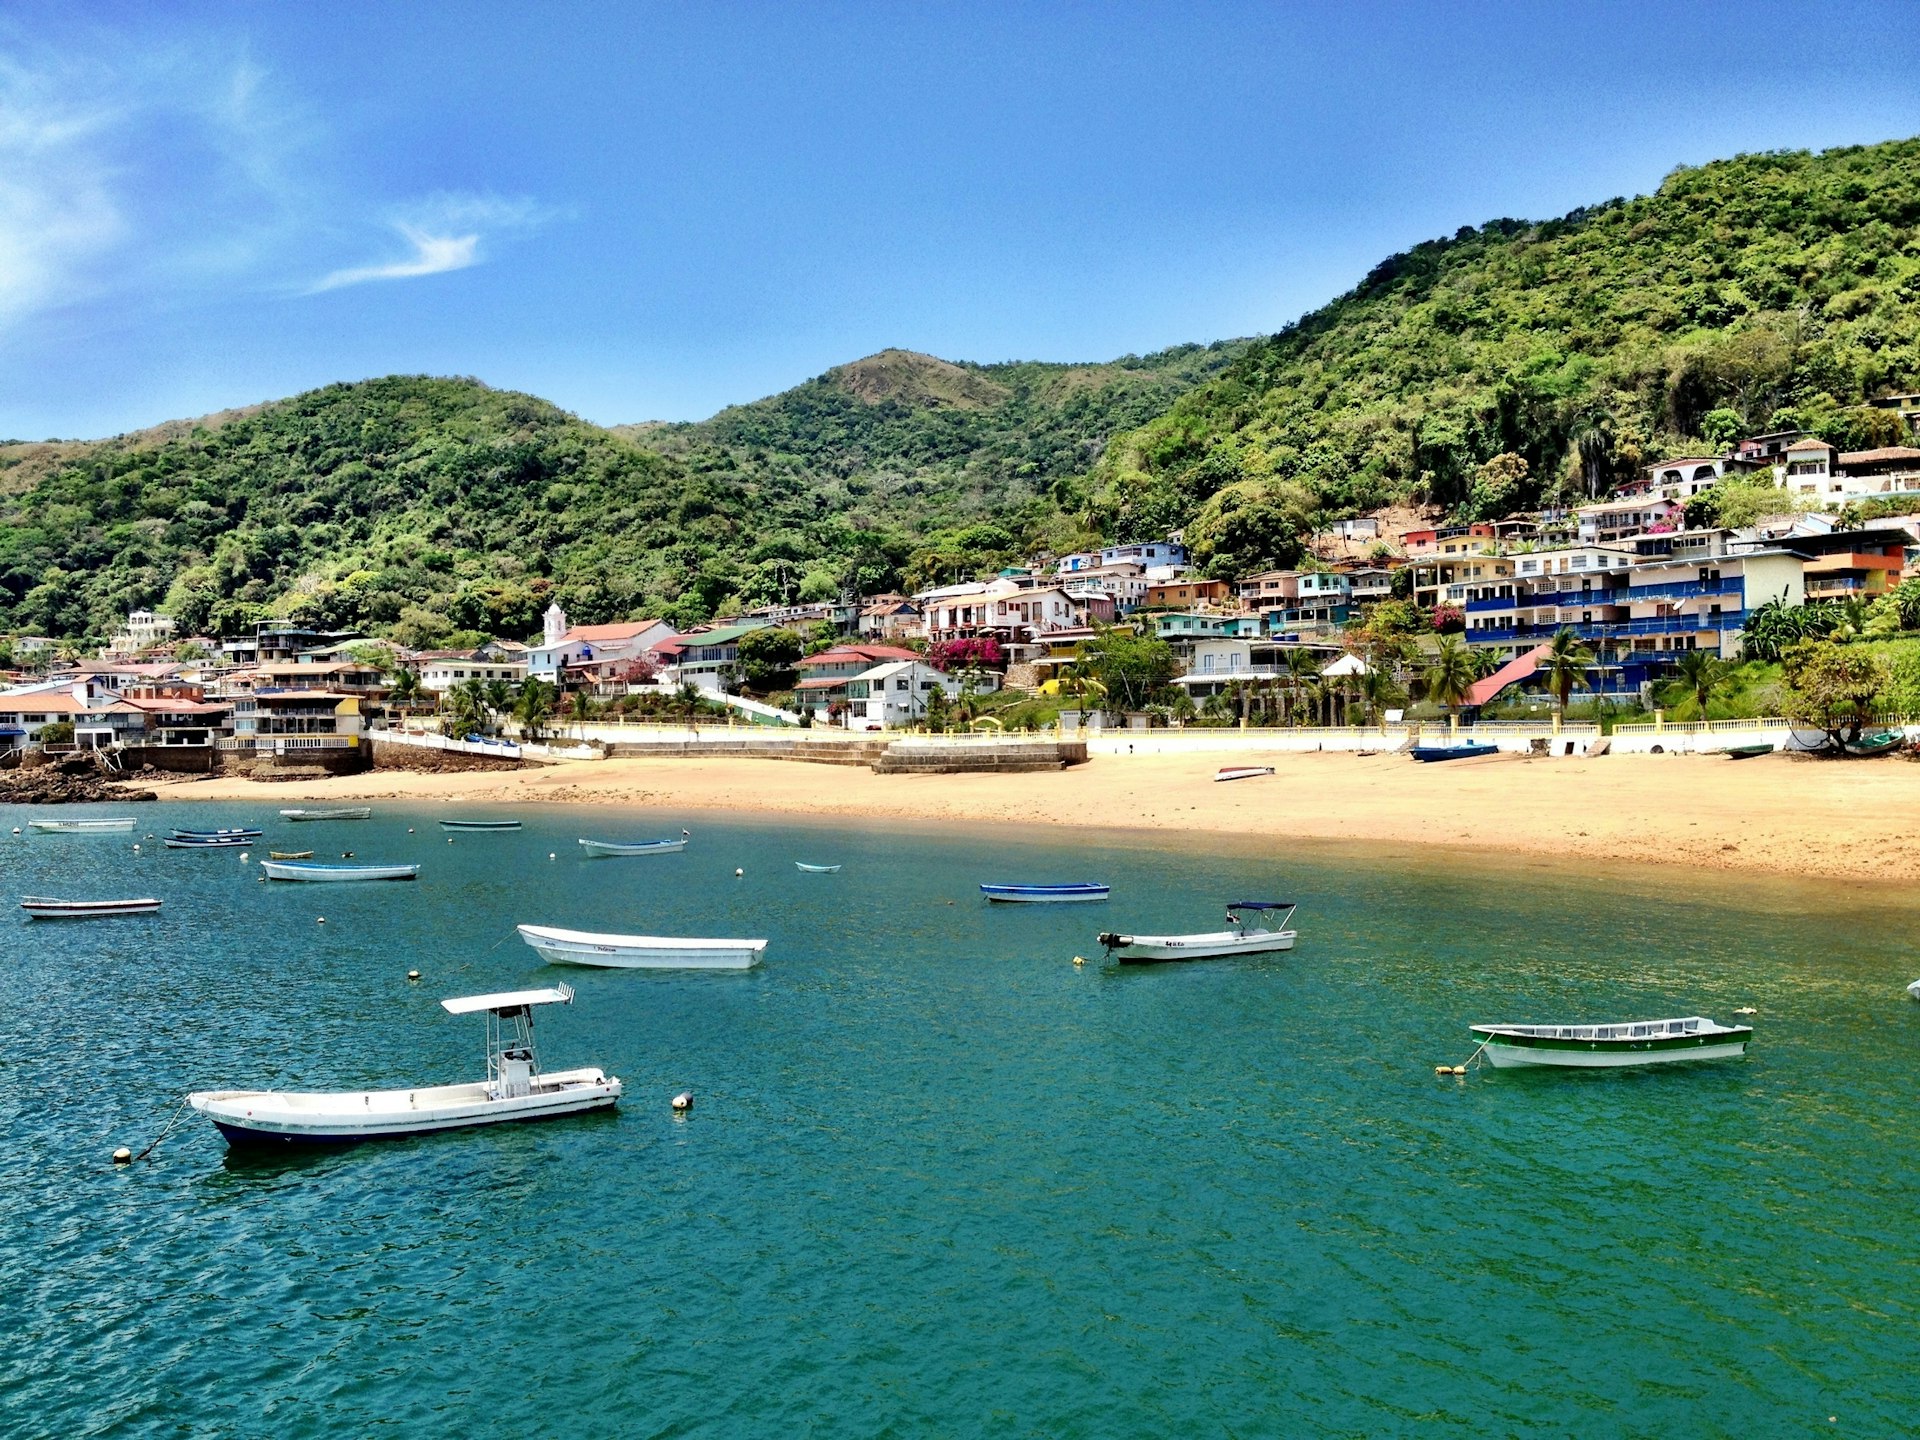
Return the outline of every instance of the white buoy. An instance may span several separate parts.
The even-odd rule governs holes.
[[[411,834],[415,833],[415,827],[408,827],[407,833]]]
[[[736,877],[743,877],[745,871],[741,868],[736,868],[734,873]]]
[[[451,846],[454,842],[454,837],[450,836],[447,839],[447,843]]]
[[[317,917],[316,924],[325,924],[326,920],[324,916]]]
[[[1077,955],[1073,957],[1072,962],[1076,967],[1082,966],[1086,963],[1084,956]]]
[[[133,851],[137,853],[140,852],[142,847],[138,842],[133,845]],[[18,834],[18,831],[14,832]]]
[[[126,1147],[119,1147],[114,1150],[112,1156],[113,1163],[117,1165],[128,1164],[132,1159],[132,1151]]]
[[[421,977],[420,972],[416,969],[410,969],[407,973],[407,979],[411,982],[418,982]]]
[[[550,852],[549,857],[550,861],[558,858],[554,852]]]
[[[244,864],[250,862],[250,856],[249,852],[242,852],[240,856],[240,861]]]
[[[693,1095],[691,1091],[683,1091],[673,1097],[671,1103],[673,1110],[680,1112],[690,1111],[693,1106]]]

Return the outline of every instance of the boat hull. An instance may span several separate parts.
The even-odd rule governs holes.
[[[438,823],[443,830],[465,832],[486,832],[519,830],[524,827],[522,821],[495,821],[491,822],[442,820]]]
[[[1179,936],[1118,936],[1124,943],[1113,951],[1114,959],[1121,964],[1145,964],[1177,962],[1289,951],[1294,947],[1298,932],[1277,931],[1263,934],[1240,934],[1233,932]]]
[[[630,844],[580,839],[577,843],[590,858],[611,858],[669,854],[683,852],[687,843],[686,839]]]
[[[553,1119],[614,1107],[622,1094],[622,1083],[595,1068],[543,1075],[529,1094],[496,1098],[486,1083],[376,1092],[298,1093],[247,1091],[197,1092],[188,1102],[211,1121],[232,1146],[340,1146],[498,1124]]]
[[[261,836],[251,836],[210,839],[200,839],[168,837],[162,842],[166,848],[187,849],[220,849],[247,848],[259,843]]]
[[[763,940],[714,940],[599,934],[525,925],[517,927],[522,939],[549,963],[597,968],[663,970],[747,970],[759,964],[767,942]]]
[[[23,901],[21,908],[30,919],[56,920],[102,918],[151,913],[161,909],[161,900],[150,898],[116,901],[83,902],[31,899]]]
[[[1215,777],[1216,782],[1224,782],[1272,775],[1274,771],[1273,767],[1228,767],[1220,770]]]
[[[1541,1068],[1586,1069],[1621,1068],[1735,1058],[1744,1055],[1752,1036],[1751,1027],[1715,1027],[1703,1033],[1596,1039],[1576,1036],[1508,1033],[1494,1027],[1474,1026],[1469,1029],[1484,1044],[1480,1053],[1496,1068]],[[1537,1027],[1543,1029],[1568,1030],[1627,1029],[1635,1022],[1599,1027]]]
[[[27,828],[45,833],[86,834],[110,834],[131,832],[135,827],[135,819],[102,820],[28,820]]]
[[[981,884],[979,888],[987,900],[993,903],[1024,904],[1050,904],[1104,902],[1109,898],[1110,887],[1101,885],[1047,886],[1014,886]]]
[[[1416,746],[1409,751],[1414,760],[1425,763],[1432,763],[1453,760],[1483,757],[1497,753],[1499,747],[1492,745],[1458,745],[1454,746]]]
[[[315,883],[339,883],[417,880],[419,864],[383,866],[337,866],[309,864],[300,862],[278,862],[269,860],[261,862],[261,870],[270,880]]]

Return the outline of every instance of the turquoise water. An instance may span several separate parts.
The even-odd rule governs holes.
[[[811,826],[589,809],[527,811],[524,832],[443,839],[430,812],[379,806],[371,823],[268,826],[270,845],[426,864],[418,886],[266,886],[232,854],[131,850],[130,839],[0,834],[4,894],[161,895],[158,917],[7,926],[0,1061],[0,1428],[13,1435],[1467,1435],[1910,1434],[1919,1361],[1920,1166],[1912,1139],[1919,1031],[1912,904],[1897,893],[1705,880],[1681,870],[1590,874],[1377,851],[1215,854],[1199,839]],[[439,997],[565,979],[579,995],[540,1029],[548,1065],[602,1064],[628,1083],[617,1114],[301,1156],[238,1157],[189,1114],[145,1164],[114,1169],[112,1147],[145,1145],[190,1087],[345,1088],[475,1078],[481,1025],[440,1012]],[[1468,1022],[1730,1013],[1758,1007],[1748,1060],[1654,1073],[1434,1076],[1469,1053]],[[554,971],[512,936],[515,922],[770,937],[767,965],[746,976]],[[1070,964],[1100,928],[1212,929],[1227,898],[1299,899],[1301,946],[1289,956],[1124,970]],[[1112,882],[1109,905],[989,909],[972,890],[981,879]],[[573,839],[674,834],[695,831],[683,856],[584,862]],[[143,831],[264,819],[258,807],[138,806]],[[846,865],[840,875],[799,875],[794,860]],[[667,1103],[683,1087],[699,1098],[683,1119]]]

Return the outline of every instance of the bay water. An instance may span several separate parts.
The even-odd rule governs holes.
[[[1905,1434],[1920,1415],[1920,1165],[1913,1139],[1920,1039],[1914,902],[1904,891],[1190,836],[783,821],[597,807],[458,812],[525,819],[522,831],[445,837],[437,809],[380,805],[370,822],[268,826],[252,857],[160,849],[166,827],[263,822],[259,806],[140,805],[135,836],[7,835],[29,812],[0,810],[0,896],[163,897],[159,915],[84,923],[0,919],[0,1429],[9,1435],[1160,1436]],[[442,1013],[440,998],[562,981],[578,995],[538,1016],[545,1065],[600,1064],[627,1084],[617,1113],[317,1153],[249,1157],[189,1111],[143,1163],[111,1166],[114,1146],[145,1147],[190,1088],[378,1088],[480,1078],[481,1021]],[[1746,1060],[1639,1072],[1435,1075],[1472,1051],[1468,1023],[1713,1016],[1752,1006],[1757,1038]],[[514,936],[515,924],[770,939],[765,966],[748,974],[649,974],[548,968]],[[1237,899],[1298,900],[1299,947],[1287,955],[1122,970],[1101,963],[1097,930],[1210,930]],[[307,886],[258,882],[266,847],[424,864],[416,885]],[[988,907],[979,881],[1110,882],[1107,905]],[[588,861],[575,839],[671,836],[693,831],[683,855]]]

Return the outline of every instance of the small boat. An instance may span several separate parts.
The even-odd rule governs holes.
[[[32,919],[85,919],[146,913],[159,910],[162,903],[158,898],[114,900],[78,901],[29,896],[22,899],[21,908]]]
[[[1409,752],[1414,760],[1428,763],[1485,756],[1498,753],[1498,746],[1488,743],[1465,743],[1453,745],[1413,746]]]
[[[417,879],[420,864],[370,865],[299,862],[284,862],[269,860],[261,863],[261,869],[270,880],[324,883],[333,882],[409,881]]]
[[[320,808],[293,808],[280,810],[280,818],[296,822],[364,820],[371,817],[371,806]]]
[[[663,839],[629,843],[609,842],[583,838],[576,841],[589,857],[637,856],[676,853],[684,850],[687,843],[686,839]]]
[[[1896,752],[1905,745],[1905,736],[1901,731],[1883,730],[1861,735],[1857,741],[1844,747],[1847,755],[1855,757],[1869,757]]]
[[[41,819],[27,821],[28,828],[46,833],[98,834],[131,832],[137,822],[132,818],[103,818],[95,819],[51,820]]]
[[[1732,760],[1750,759],[1773,752],[1775,746],[1771,743],[1758,743],[1725,748],[1722,753]]]
[[[310,850],[295,852],[269,851],[269,859],[276,861],[287,861],[310,860],[314,857],[315,852]]]
[[[594,933],[523,924],[517,927],[520,937],[549,963],[595,967],[676,970],[699,969],[748,969],[759,963],[768,942],[764,939],[719,939],[663,937]]]
[[[258,832],[253,833],[217,836],[170,835],[163,840],[164,847],[185,849],[196,848],[244,848],[256,843],[262,838]]]
[[[1612,1068],[1742,1056],[1753,1032],[1750,1026],[1722,1026],[1702,1016],[1593,1025],[1472,1025],[1469,1030],[1482,1041],[1482,1050],[1496,1068],[1537,1067],[1572,1068]]]
[[[442,820],[438,823],[443,830],[481,832],[518,830],[522,828],[523,822],[517,820],[493,821]]]
[[[1216,782],[1222,782],[1274,775],[1274,766],[1230,766],[1220,768],[1215,777]]]
[[[826,874],[837,873],[842,869],[841,865],[814,865],[801,862],[795,862],[797,870],[804,873]]]
[[[1292,949],[1298,935],[1287,927],[1297,906],[1294,902],[1271,901],[1249,902],[1229,902],[1228,911],[1229,930],[1175,935],[1124,935],[1104,932],[1096,938],[1120,964],[1143,964],[1284,951]]]
[[[1110,889],[1108,885],[1091,882],[1056,885],[1030,885],[980,884],[979,889],[991,903],[1072,903],[1104,901],[1108,898]]]
[[[1910,997],[1916,1000],[1920,1000],[1920,978],[1909,984],[1907,991]]]
[[[207,840],[260,839],[264,833],[261,829],[246,827],[233,827],[211,830],[182,829],[177,827],[169,831],[171,838],[189,840]]]
[[[574,991],[564,985],[553,988],[453,998],[440,1002],[448,1014],[487,1014],[487,1077],[471,1083],[381,1091],[291,1092],[264,1090],[216,1090],[191,1093],[186,1101],[211,1121],[231,1145],[348,1144],[367,1140],[399,1138],[495,1123],[556,1118],[614,1106],[622,1095],[622,1082],[596,1067],[542,1073],[533,1041],[533,1006],[571,1003]]]

